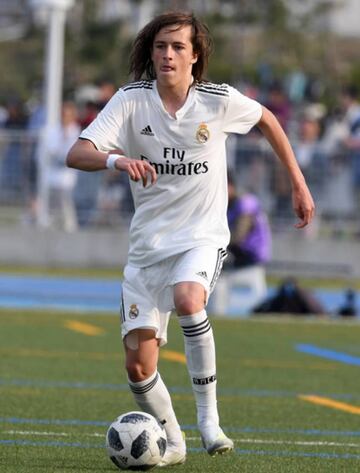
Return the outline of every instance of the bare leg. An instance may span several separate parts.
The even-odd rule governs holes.
[[[149,329],[138,329],[132,331],[125,337],[124,344],[126,356],[126,367],[128,374],[128,380],[130,388],[133,393],[135,400],[141,409],[157,418],[164,426],[167,436],[168,446],[160,466],[165,466],[172,465],[184,462],[186,457],[186,448],[181,430],[176,418],[169,393],[157,370],[157,366],[159,353],[159,342],[155,337],[154,331]]]

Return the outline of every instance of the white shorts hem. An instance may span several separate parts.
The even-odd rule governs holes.
[[[121,331],[121,335],[123,340],[131,331],[139,329],[149,329],[154,331],[155,337],[157,339],[160,341],[160,346],[164,346],[167,342],[167,338],[159,335],[159,331],[158,327],[147,325],[140,325],[138,326],[132,326],[131,328],[127,329],[123,326],[122,325]]]

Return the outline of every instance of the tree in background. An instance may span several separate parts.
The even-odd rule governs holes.
[[[235,83],[243,79],[260,84],[263,78],[262,74],[269,74],[270,79],[282,78],[294,71],[302,71],[320,85],[317,91],[321,99],[330,100],[340,83],[352,79],[359,82],[360,61],[356,57],[355,39],[351,41],[351,47],[344,47],[345,42],[334,37],[329,31],[326,24],[326,16],[335,3],[329,0],[227,0],[207,2],[196,0],[189,2],[166,2],[159,0],[154,3],[157,11],[170,7],[176,8],[184,5],[194,9],[208,24],[214,37],[215,47],[209,71],[209,78],[214,81]],[[78,0],[69,17],[66,38],[64,86],[66,92],[70,92],[80,84],[93,83],[105,78],[109,79],[119,86],[128,80],[128,55],[134,34],[133,13],[104,18],[103,12],[105,0]],[[43,80],[45,29],[29,23],[24,38],[0,43],[0,62],[7,65],[5,74],[0,74],[0,99],[13,95],[26,99],[31,95],[33,88]],[[128,5],[132,12],[136,12],[143,4],[142,0],[131,0]],[[126,2],[117,2],[123,8]]]

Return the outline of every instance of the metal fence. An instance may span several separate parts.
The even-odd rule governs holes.
[[[46,206],[49,210],[49,226],[70,231],[83,228],[103,226],[115,227],[129,221],[133,210],[128,181],[126,175],[107,171],[100,173],[88,173],[75,171],[74,187],[69,186],[62,189],[61,185],[51,184],[47,198]],[[354,176],[354,157],[342,152],[328,154],[320,153],[314,156],[304,172],[317,204],[317,223],[314,227],[319,234],[347,237],[351,238],[358,237],[360,233],[358,223],[360,214],[357,199],[358,193]],[[38,134],[21,131],[0,130],[0,225],[36,225],[40,196],[39,191]],[[258,137],[237,137],[229,140],[229,166],[239,186],[255,193],[260,199],[269,216],[274,232],[283,231],[292,226],[294,218],[291,206],[290,185],[287,175],[267,143]],[[65,168],[64,163],[52,162],[50,168],[54,171]]]

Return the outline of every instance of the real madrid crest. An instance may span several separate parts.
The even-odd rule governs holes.
[[[196,138],[199,143],[205,143],[209,140],[210,136],[210,133],[205,123],[201,123],[198,128],[196,134]]]
[[[131,304],[130,307],[129,314],[129,318],[131,319],[135,319],[139,314],[139,309],[138,309],[136,304]]]

